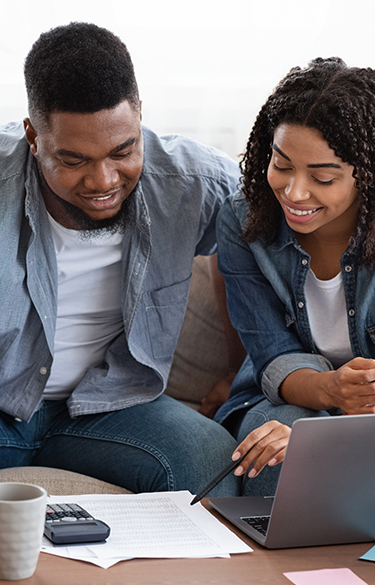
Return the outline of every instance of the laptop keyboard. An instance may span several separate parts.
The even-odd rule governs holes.
[[[266,536],[267,531],[270,518],[270,516],[263,516],[259,517],[241,517],[241,520],[245,521],[248,524],[263,535]]]

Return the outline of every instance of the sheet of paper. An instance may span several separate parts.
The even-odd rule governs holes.
[[[120,561],[135,558],[172,558],[228,556],[235,553],[252,552],[252,549],[222,524],[200,504],[189,506],[193,496],[188,491],[141,494],[66,496],[52,496],[48,499],[51,503],[74,502],[88,510],[92,516],[106,522],[111,528],[111,533],[105,544],[92,544],[84,546],[55,546],[46,539],[43,540],[42,551],[64,557],[92,562],[103,567],[108,567]]]
[[[372,547],[372,548],[363,555],[360,558],[360,559],[370,561],[374,561],[375,563],[375,546]]]
[[[368,585],[348,568],[336,568],[334,569],[326,569],[283,573],[290,581],[296,585]]]

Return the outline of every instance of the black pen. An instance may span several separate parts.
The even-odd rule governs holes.
[[[233,461],[216,476],[198,495],[196,495],[190,503],[190,505],[194,505],[198,502],[205,496],[228,475],[232,471],[240,464],[247,455],[249,451],[246,454],[236,461]]]

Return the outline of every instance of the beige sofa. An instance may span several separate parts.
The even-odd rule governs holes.
[[[197,409],[202,399],[217,381],[226,375],[229,369],[227,347],[222,320],[221,320],[209,275],[208,257],[197,257],[194,262],[192,279],[187,310],[176,351],[169,379],[167,394]],[[90,493],[127,493],[126,489],[83,475],[63,470],[39,467],[21,467],[0,470],[0,482],[11,481],[18,481],[42,485],[50,495],[64,495]]]

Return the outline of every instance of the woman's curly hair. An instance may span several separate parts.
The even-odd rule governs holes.
[[[294,67],[279,84],[261,109],[251,132],[241,164],[242,175],[241,190],[250,205],[243,236],[247,242],[252,242],[260,236],[270,244],[276,239],[282,217],[282,210],[267,180],[267,171],[271,156],[271,147],[275,130],[282,122],[317,129],[337,156],[354,167],[354,176],[359,195],[359,210],[356,237],[362,240],[358,263],[371,267],[375,265],[375,187],[374,183],[375,163],[375,71],[369,68],[348,68],[340,58],[316,58],[304,69]]]

